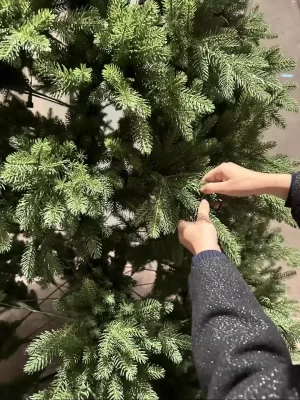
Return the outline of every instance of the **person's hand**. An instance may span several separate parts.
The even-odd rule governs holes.
[[[192,222],[180,221],[178,225],[178,234],[180,243],[195,255],[201,252],[208,250],[216,250],[220,251],[220,248],[218,244],[218,239],[216,230],[214,226],[211,222],[209,217],[210,209],[209,203],[205,200],[201,201],[198,211],[198,217],[196,222]]]
[[[254,195],[269,194],[286,199],[288,195],[291,183],[291,175],[287,174],[269,174],[252,171],[232,163],[223,163],[204,176],[203,181],[205,184],[201,187],[200,191],[205,194],[221,194],[229,196],[244,197]]]

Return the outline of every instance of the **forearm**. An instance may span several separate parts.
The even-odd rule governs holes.
[[[267,194],[276,196],[286,201],[286,206],[291,208],[293,217],[296,222],[300,227],[300,172],[292,174],[260,174],[256,183],[260,188],[259,194]]]
[[[266,194],[273,195],[280,198],[284,200],[286,200],[288,196],[291,184],[292,176],[291,174],[261,174],[262,189],[262,193],[260,194]]]
[[[297,398],[294,388],[289,384],[291,361],[287,348],[278,330],[265,314],[262,309],[238,271],[222,253],[213,252],[204,252],[201,256],[194,257],[189,284],[192,304],[193,320],[192,334],[194,359],[201,388],[206,396],[211,399],[244,398],[277,398]]]

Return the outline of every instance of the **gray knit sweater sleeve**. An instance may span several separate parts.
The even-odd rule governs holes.
[[[286,206],[292,209],[292,215],[296,222],[297,222],[298,226],[300,226],[300,174],[299,172],[297,173],[292,174],[292,179],[291,186],[288,197],[286,202]]]
[[[199,254],[193,258],[192,267],[189,282],[190,295],[192,304],[192,332],[193,352],[196,369],[201,389],[204,396],[209,399],[299,399],[297,384],[293,377],[293,368],[288,350],[285,343],[276,327],[266,315],[237,269],[220,251],[207,251]]]

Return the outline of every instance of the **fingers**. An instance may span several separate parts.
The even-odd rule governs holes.
[[[222,164],[208,172],[204,177],[203,176],[202,182],[207,182],[205,183],[212,182],[217,182],[221,180],[222,182],[222,178],[221,176],[222,174],[223,164]]]
[[[217,232],[213,224],[209,221],[210,206],[207,200],[202,200],[199,206],[198,213],[198,217],[197,222],[179,221],[178,228],[178,235],[180,243],[193,254],[195,255],[207,250],[215,250],[220,251],[220,248],[218,244]]]
[[[212,203],[211,204],[211,208],[216,209],[214,210],[218,210],[222,208],[222,201],[220,200],[221,201],[216,201]]]
[[[197,220],[207,220],[209,221],[210,206],[207,200],[203,199],[205,200],[202,200],[199,206],[198,211],[198,215]]]
[[[189,223],[189,222],[182,220],[180,220],[178,224],[178,230],[181,230],[186,227]]]
[[[200,191],[205,194],[227,194],[228,192],[228,183],[226,180],[225,182],[209,183],[206,184],[200,188]]]
[[[201,220],[208,221],[209,223],[210,216],[209,218],[210,210],[210,206],[207,200],[203,199],[205,200],[202,200],[199,206],[198,211],[197,221],[203,221]],[[183,231],[184,229],[190,225],[195,225],[193,224],[195,223],[182,220],[180,220],[178,224],[178,231],[179,233]]]

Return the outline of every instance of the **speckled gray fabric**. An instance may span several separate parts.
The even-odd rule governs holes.
[[[225,255],[217,251],[207,251],[199,254],[193,258],[189,284],[193,315],[192,336],[194,360],[200,385],[204,395],[209,399],[300,399],[300,372],[298,366],[292,366],[290,355],[285,343],[275,325],[266,315],[235,266],[229,261]],[[292,208],[292,213],[299,226],[300,222],[300,173],[293,175],[291,189],[286,205]]]
[[[291,188],[289,194],[286,204],[286,206],[291,208],[292,210],[292,215],[296,222],[297,222],[298,226],[300,226],[300,173],[293,173],[292,176]]]

